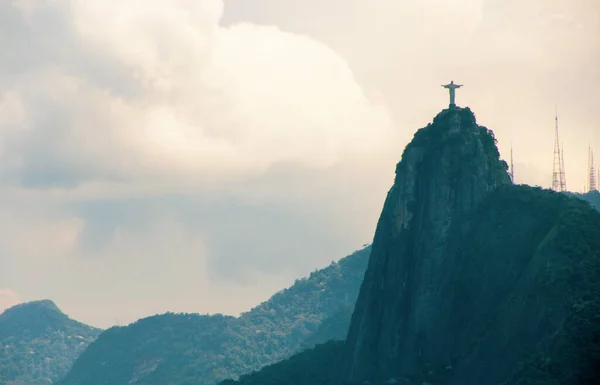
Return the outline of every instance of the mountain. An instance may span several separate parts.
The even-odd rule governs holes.
[[[455,296],[460,302],[465,300],[471,289],[468,281],[457,287],[452,286],[464,279],[447,274],[456,266],[464,266],[464,258],[452,258],[448,252],[453,223],[458,222],[483,200],[487,194],[502,185],[511,184],[506,163],[500,160],[493,133],[484,127],[477,125],[474,114],[468,109],[456,108],[442,111],[428,126],[418,131],[404,151],[401,162],[397,164],[395,181],[387,196],[375,233],[372,253],[351,324],[344,366],[347,382],[380,381],[412,373],[423,354],[431,354],[434,361],[439,359],[427,350],[437,337],[445,342],[453,339],[446,334],[459,335],[444,326],[447,322],[455,322],[453,315],[460,313],[449,306]],[[442,362],[447,357],[438,357]]]
[[[241,376],[239,380],[226,380],[220,383],[220,385],[286,385],[291,384],[314,385],[324,385],[334,383],[336,374],[335,369],[339,363],[340,358],[344,347],[344,342],[333,340],[301,352],[287,359],[268,366],[259,371]]]
[[[406,149],[396,169],[396,178],[386,200],[377,226],[368,267],[354,311],[339,371],[342,382],[352,384],[393,382],[445,384],[553,383],[570,384],[588,376],[596,363],[599,368],[600,320],[600,214],[586,202],[553,191],[511,185],[505,162],[500,160],[493,133],[476,123],[475,116],[467,107],[443,110],[430,125],[418,131]]]
[[[270,385],[359,384],[449,385],[478,384],[502,385],[549,384],[598,384],[600,373],[600,214],[592,208],[594,195],[576,197],[538,188],[512,185],[506,172],[506,163],[500,160],[492,131],[478,125],[470,109],[454,108],[441,112],[430,125],[418,131],[406,149],[396,169],[396,179],[388,194],[378,223],[368,267],[353,314],[346,342],[324,344],[234,381],[225,381],[221,385]]]
[[[348,313],[355,303],[363,278],[370,251],[368,246],[323,269],[315,271],[307,278],[299,280],[289,288],[277,293],[270,299],[237,318],[220,315],[176,314],[170,313],[146,318],[125,327],[115,327],[107,330],[83,352],[67,375],[60,381],[60,385],[134,384],[145,385],[214,384],[222,380],[251,372],[289,357],[297,352],[333,338],[344,339],[349,323],[349,316],[339,318],[341,314]],[[327,325],[336,325],[328,330]]]
[[[456,322],[449,323],[441,317],[439,326],[447,332],[437,341],[441,353],[450,356],[445,360],[435,361],[430,358],[435,352],[432,341],[428,347],[426,335],[421,334],[422,342],[408,358],[421,357],[414,370],[382,380],[355,381],[350,383],[379,385],[388,384],[418,385],[475,384],[513,385],[536,384],[598,384],[600,363],[600,309],[598,275],[600,271],[598,234],[600,230],[599,215],[585,203],[558,193],[525,186],[501,186],[481,203],[465,220],[469,225],[469,235],[458,242],[464,247],[464,266],[451,269],[452,276],[458,270],[466,270],[461,276],[448,280],[448,308],[454,308]],[[219,385],[290,385],[339,384],[346,368],[349,362],[344,344],[339,342],[329,342],[242,377],[237,381],[224,381]],[[467,287],[497,275],[502,280],[506,279],[506,271],[520,267],[520,278],[507,281],[499,291],[497,280],[495,294],[499,297],[505,292],[511,292],[506,298],[492,302],[478,301],[472,296],[480,292]],[[494,272],[488,259],[504,264],[502,271]],[[482,250],[483,245],[492,241],[494,247],[504,245],[494,252]],[[512,226],[517,233],[527,230],[518,238],[503,230]],[[473,372],[477,374],[477,381],[467,381]],[[382,334],[382,340],[391,339],[389,335]],[[372,352],[377,352],[377,345],[371,345]],[[387,365],[401,367],[397,361]],[[527,240],[527,234],[534,234],[533,239]]]
[[[331,340],[344,341],[346,337],[350,323],[351,316],[354,309],[354,304],[350,304],[339,308],[337,311],[327,318],[320,324],[317,330],[313,333],[302,343],[302,348],[307,349],[320,344],[323,344]]]
[[[100,334],[101,330],[83,324],[71,319],[63,313],[59,309],[52,301],[44,300],[21,304],[8,309],[0,314],[0,384],[7,385],[33,385],[50,384],[65,375],[81,352]]]
[[[593,207],[599,211],[600,211],[600,191],[590,191],[590,192],[583,194],[573,194],[574,196],[578,198],[586,201],[590,203]]]

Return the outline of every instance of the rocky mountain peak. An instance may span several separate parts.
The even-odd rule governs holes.
[[[376,230],[369,264],[353,316],[348,336],[343,369],[345,380],[354,383],[373,379],[372,374],[377,373],[380,380],[395,373],[398,358],[414,348],[420,329],[427,329],[428,324],[435,322],[431,308],[444,299],[437,289],[444,263],[444,249],[451,224],[468,213],[491,191],[502,185],[511,184],[506,162],[500,160],[493,133],[485,127],[478,125],[474,113],[468,108],[453,107],[440,112],[431,123],[416,132],[396,168],[395,181],[387,196]]]

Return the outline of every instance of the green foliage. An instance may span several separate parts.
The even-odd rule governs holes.
[[[521,384],[598,384],[600,375],[600,215],[590,209],[589,201],[593,206],[600,195],[596,191],[579,197],[589,202],[570,200],[567,210],[563,212],[553,234],[552,240],[548,242],[559,251],[562,256],[560,270],[560,280],[554,281],[566,289],[562,292],[571,306],[571,310],[566,319],[553,344],[548,348],[533,355],[519,367],[510,383]]]
[[[598,191],[591,191],[585,194],[576,194],[578,193],[572,194],[572,195],[582,200],[584,200],[590,203],[592,207],[593,207],[597,210],[600,211],[600,192]]]
[[[448,174],[449,180],[456,180],[461,177],[464,170],[471,170],[479,168],[481,162],[493,169],[495,175],[505,175],[508,182],[508,164],[500,159],[500,155],[496,145],[497,141],[492,130],[482,126],[477,125],[475,116],[469,108],[445,109],[437,115],[432,122],[425,127],[418,130],[403,152],[402,159],[396,166],[396,183],[398,183],[400,175],[407,173],[411,167],[418,166],[419,170],[412,170],[426,176],[431,172],[430,165],[420,166],[419,155],[427,155],[446,153],[445,159],[448,163],[445,170]],[[427,163],[426,159],[422,162]]]
[[[238,381],[230,380],[226,380],[220,383],[220,385],[303,385],[330,384],[334,381],[335,371],[343,350],[344,342],[340,341],[330,341],[326,343],[318,345],[310,350],[304,351],[278,363],[268,366],[259,371],[241,376]]]
[[[349,326],[351,317],[354,309],[354,304],[351,305],[343,306],[336,312],[322,322],[316,332],[314,333],[305,340],[303,344],[304,347],[309,347],[324,343],[330,340],[345,340]]]
[[[436,339],[439,348],[450,352],[450,361],[420,362],[412,375],[395,379],[397,384],[443,384],[453,380],[455,367],[478,358],[477,350],[487,343],[497,344],[503,355],[498,357],[498,363],[518,365],[510,384],[573,384],[577,381],[592,385],[591,378],[599,378],[600,358],[600,285],[600,215],[586,203],[552,191],[524,186],[507,185],[498,188],[475,210],[454,227],[455,232],[448,244],[448,253],[457,251],[460,257],[452,262],[450,281],[454,282],[454,289],[466,289],[457,293],[457,302],[450,302],[451,313],[459,318],[446,318],[452,324],[439,326],[462,334],[468,342],[459,341],[454,345],[443,345],[445,341]],[[236,380],[223,381],[220,385],[295,385],[336,384],[338,379],[333,378],[340,354],[336,349],[343,349],[341,343],[319,347],[330,350],[330,356],[315,348]],[[521,329],[525,310],[523,303],[531,298],[538,308],[528,315],[558,314],[568,315],[563,327],[557,331],[554,323],[547,323],[544,317],[524,322],[543,338],[530,343],[519,339],[508,341],[497,333],[501,330],[517,335]],[[337,314],[321,324],[321,329],[335,329],[336,322],[350,317],[351,311],[341,309]],[[484,291],[488,303],[479,302],[474,296]],[[460,308],[463,302],[475,300],[475,307]],[[573,381],[565,381],[564,373],[571,371]],[[452,301],[451,286],[444,286],[448,291],[448,301]],[[373,385],[384,385],[388,380],[373,381]],[[480,313],[461,313],[464,309]],[[476,325],[470,323],[476,319],[482,321]],[[480,286],[485,279],[489,284]],[[471,324],[466,331],[464,324]]]
[[[65,375],[81,352],[99,335],[101,331],[70,319],[58,309],[52,301],[36,301],[15,306],[0,314],[0,384],[7,385],[35,385],[50,384]]]
[[[222,385],[245,384],[303,385],[328,383],[343,343],[331,342],[311,348],[332,339],[344,339],[370,252],[367,248],[310,275],[238,318],[170,313],[141,320],[127,327],[111,328],[87,349],[62,384],[66,385],[125,384],[132,380],[141,385],[168,384],[211,384],[246,373],[239,381],[225,380]],[[588,251],[599,249],[588,241],[600,230],[585,225],[591,221],[587,203],[576,201],[563,194],[524,186],[507,186],[500,188],[485,201],[470,220],[477,224],[467,239],[463,239],[464,253],[480,253],[484,250],[494,250],[493,255],[486,252],[486,258],[494,259],[520,252],[522,260],[528,260],[533,255],[547,249],[558,249],[571,258],[591,265],[564,264],[559,275],[563,280],[573,280],[589,286],[596,281],[594,259]],[[561,334],[561,352],[567,356],[552,355],[546,350],[522,361],[510,384],[557,384],[556,372],[569,360],[578,363],[578,378],[589,378],[598,361],[598,324],[591,321],[600,314],[596,299],[579,295],[582,291],[571,285],[574,289],[570,300],[578,306],[565,324],[565,332]],[[446,362],[435,370],[423,369],[425,374],[413,382],[442,383],[437,373],[447,374]],[[493,134],[482,126],[480,134],[487,138],[486,146],[496,146]],[[591,193],[577,197],[593,203],[600,195]],[[582,279],[581,270],[592,272]],[[529,237],[521,237],[522,232],[527,232]],[[306,348],[310,350],[290,356]],[[599,292],[592,288],[589,293]]]
[[[344,338],[349,322],[349,315],[358,295],[370,253],[369,246],[323,269],[313,272],[309,277],[297,281],[293,286],[276,294],[270,299],[237,318],[218,315],[208,316],[170,313],[146,318],[126,327],[112,328],[106,331],[82,354],[66,377],[61,381],[60,385],[94,385],[99,384],[124,385],[132,381],[139,385],[193,385],[211,384],[257,370],[265,366],[287,358],[303,349],[333,338]],[[336,327],[320,329],[322,324]]]
[[[535,350],[520,341],[514,342],[515,352],[523,357],[504,385],[565,384],[596,384],[600,374],[600,214],[586,201],[575,199],[567,194],[523,186],[508,186],[497,189],[481,206],[474,217],[475,229],[467,239],[462,240],[465,254],[478,253],[494,260],[504,255],[514,256],[513,260],[523,264],[523,268],[539,273],[527,277],[527,285],[534,290],[535,302],[544,304],[540,309],[548,317],[563,319],[558,329],[543,330],[551,325],[542,317],[534,331],[545,338],[538,341]],[[518,302],[507,301],[498,305],[497,317],[504,317]],[[577,196],[589,201],[589,195]]]

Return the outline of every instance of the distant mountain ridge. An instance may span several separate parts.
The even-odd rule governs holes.
[[[212,385],[222,380],[251,372],[286,358],[301,350],[330,339],[344,339],[349,320],[348,315],[356,300],[363,278],[370,251],[370,245],[322,269],[317,270],[308,277],[297,281],[289,288],[278,292],[268,300],[237,318],[220,315],[177,314],[171,313],[145,318],[125,327],[114,327],[106,331],[84,351],[67,375],[60,381],[59,385],[122,385],[133,383],[140,385]]]
[[[270,300],[259,305],[239,318],[223,316],[206,316],[170,313],[141,320],[128,327],[113,328],[103,336],[102,347],[95,357],[112,356],[114,363],[130,369],[114,371],[116,384],[129,375],[137,384],[157,384],[161,381],[171,381],[175,384],[184,384],[191,378],[207,378],[206,384],[225,378],[234,378],[243,373],[249,373],[271,363],[267,371],[244,377],[244,382],[263,381],[277,371],[297,362],[296,355],[279,365],[278,361],[300,351],[331,340],[341,340],[345,338],[359,288],[353,284],[362,280],[370,250],[370,246],[324,269],[316,271],[309,277],[297,281],[295,285],[274,295]],[[102,332],[67,318],[52,301],[44,300],[17,305],[0,314],[0,385],[29,385],[48,384],[65,375],[73,362],[86,346]],[[600,192],[593,191],[585,194],[571,193],[566,194],[586,201],[600,212]],[[138,355],[147,355],[151,344],[168,352],[171,358],[137,359]],[[319,293],[318,288],[336,291],[336,296],[316,300],[317,296],[305,298],[303,292]],[[116,346],[126,346],[134,328],[138,344],[144,347],[138,350],[112,349]],[[220,344],[220,348],[207,352],[194,348],[207,343]],[[317,356],[331,347],[339,350],[340,344],[326,344],[318,348]],[[85,368],[93,364],[94,357],[85,359],[78,366]],[[334,279],[336,273],[351,275],[348,281]],[[213,365],[198,366],[196,362],[201,360],[215,360]],[[312,306],[314,313],[306,317],[301,309]],[[314,365],[309,351],[300,358]],[[75,379],[60,384],[89,384]],[[108,377],[108,373],[100,370],[99,381]],[[238,346],[231,355],[223,355],[234,345]],[[198,337],[190,340],[190,333]],[[148,341],[149,334],[156,339]],[[182,375],[176,374],[184,368]]]
[[[20,304],[5,310],[0,316],[0,385],[35,385],[50,384],[66,374],[75,360],[86,347],[100,334],[101,330],[81,323],[71,319],[58,308],[55,303],[49,300],[42,300]]]
[[[595,317],[600,317],[600,302],[590,300],[577,305],[579,311],[566,318],[563,328],[551,347],[545,346],[522,359],[504,383],[495,385],[521,385],[574,384],[568,381],[560,382],[555,377],[562,367],[570,364],[580,376],[587,377],[588,382],[576,383],[596,384],[600,374],[597,369],[600,362],[598,339],[600,335],[600,325],[588,322]],[[531,217],[546,216],[553,211],[563,211],[554,228],[568,226],[574,231],[562,241],[561,247],[584,249],[593,242],[593,230],[586,230],[586,223],[593,224],[589,219],[596,217],[596,228],[598,232],[598,215],[589,212],[584,205],[553,192],[524,186],[507,186],[484,202],[487,208],[471,216],[477,223],[476,227],[490,227],[501,229],[510,228],[511,223],[528,222],[531,229]],[[313,385],[317,384],[332,385],[340,384],[339,366],[343,361],[344,342],[330,341],[254,372],[241,376],[238,381],[226,380],[219,385]],[[426,371],[407,377],[395,378],[391,381],[369,381],[373,385],[395,384],[399,385],[450,384],[456,373],[452,370],[460,362],[456,359],[449,364],[428,362]],[[553,244],[560,241],[560,234],[551,232],[537,245],[542,249],[557,248]],[[507,210],[523,213],[529,212],[519,221],[506,214]],[[587,271],[594,267],[593,257],[577,269]],[[577,198],[587,201],[590,195],[586,194]],[[477,243],[481,242],[481,237],[470,237]],[[506,237],[501,231],[493,234]],[[355,382],[351,385],[365,385],[360,382]],[[597,261],[594,268],[598,271],[599,265]],[[350,318],[351,314],[345,314],[341,316]],[[561,268],[568,268],[568,263]],[[483,371],[491,372],[486,367]],[[593,273],[584,276],[592,277]],[[535,207],[529,206],[535,202]]]

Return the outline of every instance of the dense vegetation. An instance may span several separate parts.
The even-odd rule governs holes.
[[[598,191],[591,191],[585,194],[572,194],[576,197],[580,199],[588,201],[592,206],[593,207],[599,211],[600,211],[600,192]]]
[[[345,340],[353,310],[354,310],[354,304],[341,307],[340,309],[322,322],[317,330],[304,341],[303,346],[305,348],[309,348],[316,345],[325,343],[331,340]]]
[[[553,340],[547,342],[521,362],[505,385],[575,384],[600,384],[600,215],[589,208],[593,207],[600,211],[600,192],[591,192],[587,194],[574,194],[587,202],[569,199],[567,205],[568,209],[561,212],[560,219],[539,248],[554,248],[557,254],[554,259],[556,275],[547,277],[551,285],[563,289],[557,295],[557,304],[562,299],[571,306],[571,310]]]
[[[312,348],[329,340],[340,340],[345,337],[356,298],[366,267],[370,251],[369,247],[313,273],[310,277],[297,281],[293,286],[274,295],[271,299],[239,317],[209,316],[170,313],[141,320],[127,327],[113,328],[104,333],[101,338],[86,351],[70,374],[62,384],[69,385],[108,383],[118,385],[133,379],[139,384],[211,384],[226,378],[237,378],[240,374],[255,373],[241,377],[244,385],[261,384],[313,385],[330,375],[330,363],[341,348],[340,344],[328,343]],[[521,195],[523,205],[543,206],[549,209],[561,207],[561,195],[544,190],[524,188],[514,190]],[[600,193],[589,193],[577,197],[600,207]],[[522,363],[523,368],[536,367],[530,363]],[[286,359],[291,355],[306,348],[310,349]],[[501,206],[501,196],[495,204]],[[264,371],[256,371],[268,364]]]
[[[551,319],[567,314],[559,328],[534,346],[515,367],[514,372],[503,385],[582,384],[597,384],[600,377],[600,264],[600,215],[589,204],[552,191],[524,186],[504,186],[493,193],[457,230],[467,232],[468,236],[457,238],[464,260],[476,256],[480,263],[468,274],[453,279],[474,283],[488,261],[505,259],[534,269],[540,259],[548,262],[546,273],[509,285],[518,286],[516,295],[494,305],[488,324],[466,349],[456,348],[451,366],[447,363],[426,362],[420,371],[410,376],[394,379],[396,384],[419,385],[426,383],[434,385],[449,383],[455,374],[451,368],[464,360],[478,360],[476,352],[478,344],[483,343],[523,347],[513,351],[516,356],[522,356],[533,333],[544,333],[556,325]],[[243,376],[237,381],[224,381],[220,385],[308,385],[337,383],[335,368],[340,359],[343,343],[327,343],[251,374]],[[523,335],[523,341],[506,341],[497,332],[497,319],[512,314],[517,317],[527,316],[518,312],[533,306],[525,305],[520,301],[542,301],[547,304],[539,324],[534,321],[526,321],[522,326],[504,325],[508,327],[523,327],[523,333],[532,325],[532,332]],[[511,361],[511,357],[497,357],[504,361]],[[479,368],[483,373],[494,368]],[[341,318],[350,316],[342,312]],[[384,381],[372,385],[384,385]],[[518,295],[520,289],[526,294]]]
[[[324,344],[320,344],[313,348],[302,352],[295,355],[290,358],[264,368],[257,372],[241,376],[238,381],[230,380],[226,380],[220,383],[220,385],[304,385],[331,384],[335,379],[337,365],[344,345],[344,341],[330,341]]]
[[[276,294],[270,299],[237,318],[219,315],[209,316],[170,313],[146,318],[126,327],[117,327],[107,330],[82,354],[66,377],[61,381],[60,385],[94,385],[98,384],[123,385],[132,382],[141,385],[192,385],[213,384],[228,378],[235,378],[286,358],[303,349],[333,338],[344,338],[349,324],[349,314],[358,294],[370,252],[369,246],[341,260],[311,274],[308,278],[297,280],[293,286]]]
[[[101,331],[70,319],[56,307],[52,301],[36,301],[15,306],[0,314],[0,385],[35,385],[50,384],[65,375],[81,352],[99,335]]]
[[[459,239],[459,248],[465,260],[476,260],[478,255],[482,262],[459,278],[476,286],[477,278],[487,269],[494,269],[495,278],[508,282],[508,295],[496,292],[496,308],[489,313],[488,327],[483,328],[471,346],[454,358],[457,367],[462,360],[479,360],[482,371],[494,370],[478,357],[476,351],[497,352],[494,365],[515,365],[515,371],[505,384],[575,384],[590,373],[590,368],[599,365],[597,350],[600,346],[597,342],[599,313],[594,313],[596,299],[600,297],[600,215],[586,202],[548,190],[523,186],[506,186],[497,189],[479,208],[467,222],[468,231]],[[452,374],[442,370],[433,372],[433,376],[422,381],[444,383],[443,376]],[[519,339],[508,340],[497,333],[500,329],[508,336],[518,334]],[[519,272],[512,278],[502,272]],[[490,349],[481,349],[480,344],[495,347]],[[476,310],[483,313],[487,307],[483,305]],[[524,357],[520,362],[515,357]]]
[[[239,385],[271,384],[306,385],[320,383],[331,376],[331,368],[341,348],[341,343],[325,343],[345,338],[354,304],[362,279],[370,251],[368,247],[297,282],[291,287],[276,294],[268,301],[237,318],[218,315],[208,316],[169,313],[144,319],[129,326],[112,328],[85,352],[74,369],[62,384],[124,384],[132,380],[139,384],[211,384],[223,379],[253,372],[240,378]],[[28,385],[49,384],[65,375],[75,359],[101,331],[69,319],[50,301],[39,301],[13,307],[0,315],[0,385]],[[566,380],[559,375],[565,362],[576,362],[576,372],[571,375],[590,385],[600,374],[593,371],[600,366],[600,300],[590,294],[574,299],[577,310],[568,317],[563,333],[555,344],[562,343],[561,356],[544,351],[533,354],[519,365],[508,384],[556,383]],[[578,258],[582,265],[577,268],[569,265],[579,278],[574,281],[587,282],[589,293],[598,292],[593,284],[600,275],[589,244],[582,241],[581,237],[593,238],[600,230],[588,226],[585,235],[577,224],[590,218],[585,204],[579,205],[547,190],[519,188],[511,192],[519,195],[525,210],[537,210],[544,215],[557,216],[559,208],[570,202],[570,214],[562,218],[562,248]],[[585,194],[571,194],[600,210],[600,192],[592,192]],[[495,205],[506,213],[501,202],[511,195],[505,192],[496,197]],[[582,281],[579,267],[590,273]],[[578,250],[573,244],[589,245]],[[238,383],[228,379],[224,384]],[[304,349],[308,350],[285,359]]]
[[[460,151],[460,157],[455,158],[460,161],[455,163],[446,171],[455,176],[469,161],[478,163],[483,160],[478,157],[476,142],[481,143],[483,155],[490,164],[498,164],[503,171],[508,171],[508,165],[504,160],[497,161],[500,157],[496,139],[493,131],[483,126],[477,125],[474,113],[467,107],[454,110],[444,110],[435,117],[433,122],[418,130],[411,141],[404,149],[402,159],[410,158],[409,153],[415,148],[427,149],[432,152],[440,152],[447,148],[451,148]],[[462,130],[449,134],[449,130],[455,125],[468,127],[472,129]],[[398,162],[396,172],[396,180],[402,175],[400,168],[402,162]]]

